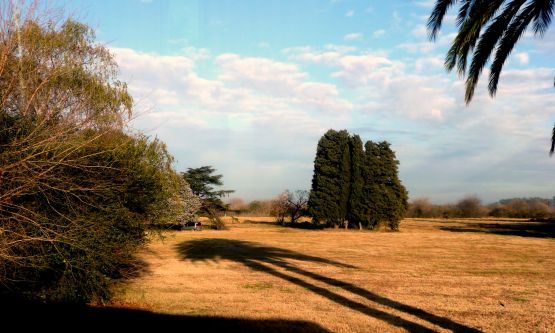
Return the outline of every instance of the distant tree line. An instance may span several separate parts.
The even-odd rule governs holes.
[[[231,199],[228,204],[228,211],[233,214],[245,216],[272,216],[278,224],[293,223],[298,222],[300,218],[307,215],[307,207],[309,192],[305,190],[298,190],[293,192],[286,190],[273,199],[265,200],[254,200],[248,203],[239,198]]]
[[[420,218],[473,218],[490,216],[494,217],[517,218],[550,218],[555,217],[555,203],[553,199],[535,198],[516,198],[504,199],[492,204],[484,205],[478,197],[474,196],[467,196],[454,203],[446,204],[433,204],[428,198],[419,198],[414,200],[409,203],[409,208],[407,212],[407,217]]]

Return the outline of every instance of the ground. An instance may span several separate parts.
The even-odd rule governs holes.
[[[270,223],[271,219],[245,217],[229,224],[230,230],[177,231],[169,233],[162,239],[156,239],[140,254],[147,266],[142,275],[119,288],[113,306],[139,309],[161,314],[169,314],[189,318],[237,320],[252,324],[264,331],[361,332],[441,331],[498,332],[555,332],[555,235],[553,223],[533,223],[520,220],[441,220],[409,219],[402,221],[399,232],[344,230],[306,230],[278,226]]]

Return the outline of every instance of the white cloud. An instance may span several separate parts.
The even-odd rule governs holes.
[[[221,69],[220,80],[232,83],[256,92],[277,98],[288,98],[290,102],[323,110],[346,110],[351,108],[351,103],[338,98],[337,88],[332,84],[313,82],[308,81],[308,75],[300,70],[298,66],[293,64],[278,62],[265,58],[240,57],[234,54],[225,54],[220,56],[215,60]]]
[[[270,44],[267,42],[261,42],[256,45],[260,48],[264,48],[265,49],[270,47]]]
[[[434,4],[437,2],[434,0],[423,0],[419,1],[415,1],[415,4],[421,7],[427,8],[430,9],[434,7]]]
[[[194,61],[201,60],[209,59],[211,57],[211,53],[208,49],[204,48],[188,47],[186,47],[182,49],[182,50],[185,56],[190,59]]]
[[[420,42],[406,42],[398,44],[396,47],[407,51],[411,53],[423,53],[427,54],[432,52],[439,48],[445,47],[451,43],[455,37],[457,33],[451,33],[444,35],[440,34],[438,38],[435,42],[430,41]]]
[[[349,86],[365,85],[371,80],[381,80],[388,72],[396,70],[403,66],[401,63],[392,61],[385,55],[377,54],[365,54],[361,55],[347,55],[340,58],[336,65],[340,69],[332,74],[332,76],[338,78],[342,78]]]
[[[419,24],[415,26],[411,32],[412,35],[416,37],[423,38],[427,37],[427,30],[426,26],[422,24]]]
[[[525,65],[527,65],[529,62],[530,58],[528,53],[524,52],[519,52],[521,53],[517,53],[516,56],[520,64]]]
[[[551,105],[555,104],[555,96],[552,92],[552,70],[547,68],[523,70],[504,70],[496,97],[493,101],[487,94],[487,71],[483,74],[473,102],[467,107],[464,102],[464,81],[443,72],[443,55],[427,54],[401,61],[393,58],[387,53],[340,45],[326,45],[321,47],[299,47],[283,50],[285,61],[234,54],[211,54],[210,50],[193,49],[178,56],[165,56],[137,52],[129,49],[112,49],[121,68],[122,76],[136,100],[154,110],[136,120],[139,128],[150,130],[167,142],[183,168],[211,164],[230,179],[224,179],[228,187],[239,189],[238,196],[267,196],[288,188],[309,186],[315,145],[320,135],[330,128],[348,128],[360,134],[365,139],[391,141],[401,161],[401,176],[412,196],[421,194],[443,202],[460,198],[465,192],[486,193],[484,200],[492,196],[509,196],[520,188],[537,189],[533,194],[541,195],[542,183],[552,170],[552,165],[545,163],[547,144],[553,119]],[[316,66],[319,73],[329,73],[328,79],[316,80],[304,69]],[[202,61],[210,65],[213,79],[203,75],[197,64]],[[523,171],[533,175],[521,177]]]
[[[384,29],[377,29],[379,30],[375,30],[372,34],[372,37],[375,38],[380,38],[384,36],[386,32]]]
[[[301,71],[298,66],[294,64],[278,62],[265,58],[244,57],[234,54],[224,54],[217,57],[215,63],[220,67],[221,71],[219,80],[231,82],[234,84],[269,93],[281,95],[289,93],[292,86],[296,86],[299,81],[307,78],[307,74]]]
[[[346,34],[343,39],[348,41],[359,40],[363,38],[363,34],[361,33],[348,33],[350,34]]]
[[[355,11],[354,10],[350,10],[346,12],[345,16],[348,17],[353,17],[355,15]]]
[[[415,71],[418,73],[428,72],[441,69],[441,70],[444,69],[444,62],[442,57],[435,56],[437,57],[428,57],[418,58],[415,62]]]
[[[287,48],[282,51],[289,59],[306,63],[312,63],[330,65],[335,64],[341,56],[348,54],[357,50],[357,47],[340,45],[328,44],[323,49],[319,49],[308,46],[306,46]]]

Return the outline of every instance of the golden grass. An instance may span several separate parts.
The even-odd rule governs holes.
[[[509,332],[555,332],[555,241],[532,224],[514,220],[403,220],[400,232],[377,232],[350,230],[304,230],[275,226],[266,218],[245,217],[225,231],[185,231],[168,233],[166,239],[153,241],[141,255],[148,265],[146,273],[122,287],[114,302],[162,313],[240,318],[252,320],[266,319],[301,320],[315,323],[327,330],[335,332],[460,331]]]

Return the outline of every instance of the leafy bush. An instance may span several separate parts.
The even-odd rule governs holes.
[[[147,239],[146,228],[150,223],[171,221],[183,214],[192,200],[187,185],[172,168],[173,160],[163,143],[137,134],[126,134],[123,130],[131,112],[132,100],[124,84],[116,80],[117,67],[108,50],[94,42],[94,35],[88,27],[70,20],[59,26],[50,23],[42,25],[30,12],[17,33],[11,28],[16,26],[12,13],[0,15],[0,51],[2,79],[0,83],[0,267],[0,285],[7,290],[31,297],[54,301],[77,302],[102,301],[110,298],[110,288],[113,283],[137,270],[139,266],[133,254]]]

